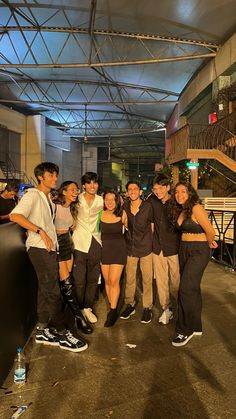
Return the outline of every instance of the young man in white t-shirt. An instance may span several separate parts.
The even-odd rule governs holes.
[[[73,275],[75,282],[76,295],[81,309],[89,322],[93,323],[97,322],[97,318],[92,310],[95,298],[100,273],[101,251],[101,235],[98,227],[99,215],[100,212],[103,208],[103,198],[97,194],[98,186],[98,177],[96,173],[92,172],[87,172],[82,176],[81,181],[84,191],[79,196],[79,202],[76,228],[73,234],[74,250],[74,262]]]
[[[42,343],[57,346],[75,352],[79,352],[87,349],[88,345],[83,340],[76,337],[68,330],[65,327],[63,308],[58,279],[57,244],[57,238],[54,225],[55,211],[55,206],[50,198],[50,191],[55,188],[57,181],[59,170],[58,166],[50,162],[44,162],[35,167],[34,173],[38,183],[38,187],[29,189],[28,193],[24,195],[19,203],[14,209],[10,215],[10,220],[17,223],[28,231],[26,246],[28,254],[36,272],[38,280],[38,298],[37,305],[38,323],[35,340],[38,343]]]

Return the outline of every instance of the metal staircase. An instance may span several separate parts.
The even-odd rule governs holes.
[[[189,139],[189,148],[192,149],[217,150],[221,152],[234,161],[236,161],[236,112],[235,112],[213,124],[204,126],[199,124],[190,124]]]
[[[17,169],[11,159],[10,158],[7,154],[4,161],[0,161],[0,168],[5,178],[6,182],[10,181],[14,181],[17,183],[21,183],[30,184],[33,186],[37,186],[35,180],[31,177],[29,178],[25,172]]]
[[[211,125],[197,124],[188,124],[171,135],[171,152],[168,158],[170,164],[179,162],[179,161],[192,158],[199,159],[209,159],[218,161],[229,169],[234,173],[236,173],[236,111],[223,119]]]

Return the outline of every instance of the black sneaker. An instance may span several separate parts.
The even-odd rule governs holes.
[[[141,323],[143,323],[147,324],[151,322],[152,318],[152,313],[151,309],[147,308],[144,308],[143,314],[141,319]]]
[[[107,318],[104,324],[104,327],[112,327],[115,323],[118,317],[117,309],[110,309],[109,314],[108,312]]]
[[[65,334],[61,335],[59,338],[59,344],[61,348],[67,350],[75,352],[80,352],[85,350],[88,348],[88,344],[84,342],[80,337],[80,339],[75,337],[68,329]]]
[[[177,347],[186,345],[189,340],[194,336],[194,333],[190,334],[192,335],[187,335],[177,334],[175,338],[173,339],[172,344],[173,346]]]
[[[38,329],[38,327],[36,333],[35,338],[35,342],[38,343],[42,343],[47,345],[51,345],[58,346],[59,344],[59,339],[58,335],[54,333],[48,328]]]
[[[121,313],[120,318],[123,319],[129,319],[131,315],[135,314],[135,310],[134,306],[133,306],[130,304],[128,304],[124,311]]]

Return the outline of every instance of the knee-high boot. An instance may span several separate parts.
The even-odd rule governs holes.
[[[69,277],[64,280],[60,280],[60,286],[62,294],[71,310],[76,320],[77,326],[81,331],[87,334],[89,334],[93,332],[93,328],[92,327],[87,321],[84,317],[79,307],[78,303],[74,294],[73,285],[71,284],[70,277]]]

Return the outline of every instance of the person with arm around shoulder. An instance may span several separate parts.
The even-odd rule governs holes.
[[[200,199],[196,191],[190,183],[180,182],[174,187],[171,205],[171,216],[173,221],[181,232],[181,240],[179,253],[180,271],[180,283],[178,299],[178,319],[176,325],[176,335],[172,342],[172,346],[183,346],[194,336],[202,336],[202,326],[201,317],[202,305],[201,288],[200,288],[202,276],[210,258],[210,248],[216,248],[217,244],[215,240],[215,231],[208,218],[207,213],[201,205]]]
[[[148,201],[143,201],[141,197],[142,195],[142,190],[139,182],[130,180],[126,185],[127,196],[128,198],[124,203],[123,207],[127,216],[127,226],[128,228],[125,233],[126,246],[127,250],[126,278],[125,293],[125,308],[121,313],[120,318],[126,320],[135,313],[135,307],[136,303],[135,299],[137,267],[139,261],[142,277],[143,293],[142,297],[143,311],[140,323],[147,324],[152,321],[152,311],[153,297],[152,286],[153,278],[152,255],[152,231],[153,213],[151,205]]]
[[[103,198],[97,194],[99,184],[97,174],[93,172],[86,172],[81,179],[81,183],[83,188],[83,192],[79,196],[78,212],[75,229],[72,237],[74,245],[74,259],[73,274],[76,296],[83,314],[90,323],[97,323],[97,318],[93,311],[93,307],[95,300],[100,273],[101,251],[101,234],[98,228],[98,221],[99,213],[103,208]]]
[[[110,306],[110,307],[104,327],[110,327],[114,325],[118,317],[117,306],[120,294],[120,280],[127,258],[126,245],[124,237],[124,229],[127,224],[127,217],[125,211],[122,209],[120,195],[114,191],[108,191],[103,194],[104,204],[104,208],[101,213],[100,224],[102,246],[101,269],[105,283],[106,292]]]
[[[54,224],[55,212],[55,204],[51,201],[50,192],[56,186],[59,170],[58,166],[50,162],[43,162],[35,167],[34,172],[36,178],[38,182],[38,187],[30,189],[22,198],[18,205],[15,207],[10,216],[11,221],[15,222],[24,228],[28,230],[28,234],[26,244],[28,255],[36,272],[38,280],[38,291],[37,308],[38,322],[35,339],[36,343],[58,346],[63,349],[75,352],[80,352],[87,349],[88,345],[83,340],[76,337],[66,327],[62,301],[58,281],[57,244],[57,238]]]
[[[73,243],[71,233],[74,230],[78,212],[78,195],[80,191],[77,183],[69,180],[63,182],[57,191],[56,196],[53,201],[56,205],[56,210],[55,225],[58,243],[58,258],[59,268],[60,286],[63,297],[71,310],[76,320],[77,327],[84,333],[89,334],[93,331],[92,327],[85,319],[79,307],[75,294],[71,278],[71,274],[73,263]]]
[[[152,193],[147,199],[151,204],[153,209],[154,232],[153,237],[153,266],[157,288],[158,296],[162,312],[159,318],[159,323],[165,325],[169,323],[173,318],[172,302],[177,307],[177,300],[180,277],[179,270],[179,261],[178,257],[180,238],[180,234],[170,221],[168,217],[168,209],[170,201],[170,190],[171,184],[169,178],[163,174],[159,173],[154,179]]]

